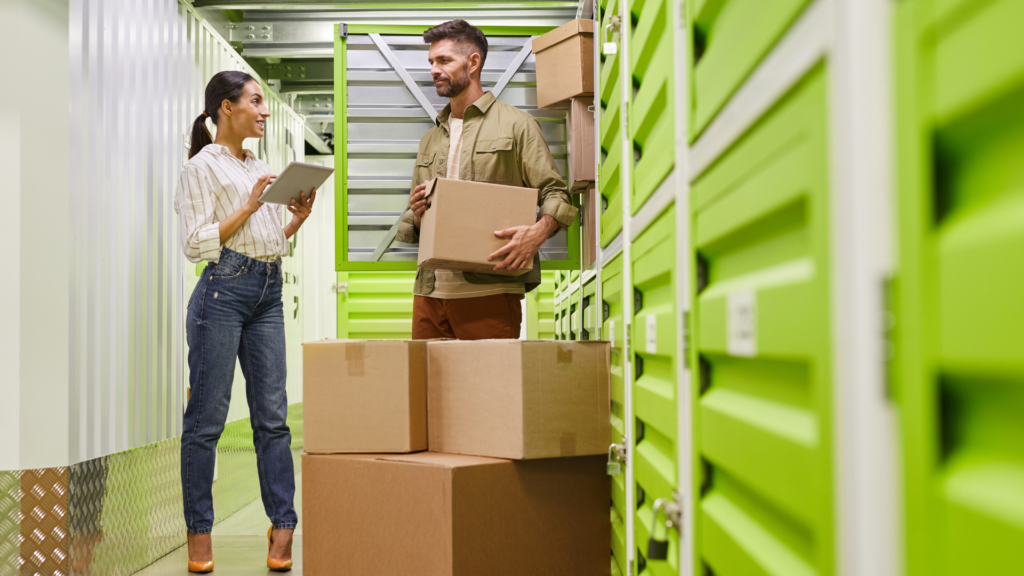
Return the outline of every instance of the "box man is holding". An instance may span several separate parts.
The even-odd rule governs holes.
[[[498,261],[494,270],[522,270],[532,261],[531,271],[515,276],[418,268],[415,282],[412,339],[448,338],[467,339],[519,338],[522,317],[521,299],[541,282],[540,246],[561,228],[569,228],[579,210],[572,206],[566,188],[537,121],[526,112],[499,101],[481,87],[481,75],[487,55],[487,39],[480,29],[462,20],[452,20],[425,31],[423,41],[430,43],[429,58],[437,94],[451,99],[420,143],[408,209],[405,213],[395,240],[418,244],[420,220],[427,207],[425,183],[438,177],[539,189],[540,219],[535,223],[494,232],[498,236],[511,240],[489,258]]]

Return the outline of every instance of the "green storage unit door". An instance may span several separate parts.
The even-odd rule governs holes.
[[[553,318],[554,326],[554,339],[559,340],[563,340],[562,321],[562,305],[564,301],[558,301],[558,294],[556,291],[554,305],[554,314]]]
[[[895,291],[896,382],[904,437],[907,562],[909,576],[1024,573],[1024,154],[1024,46],[1021,35],[1024,4],[1018,0],[915,0],[897,4],[900,256]]]
[[[689,30],[694,62],[691,78],[691,104],[690,141],[695,140],[790,26],[810,0],[696,0],[686,3],[692,16],[686,20],[692,23]]]
[[[551,340],[555,339],[555,309],[554,304],[555,272],[542,272],[541,284],[532,292],[526,295],[523,302],[526,308],[527,328],[527,337],[530,339]]]
[[[678,486],[677,405],[677,378],[679,357],[676,352],[677,338],[675,207],[672,206],[652,222],[632,243],[632,266],[633,292],[631,302],[634,355],[633,405],[636,418],[634,460],[636,491],[635,541],[638,547],[638,573],[654,576],[675,576],[679,574],[679,531],[669,531],[669,551],[667,560],[651,560],[646,557],[655,500],[661,498],[671,501]],[[658,528],[658,537],[664,537],[662,526]]]
[[[600,311],[601,307],[597,305],[596,298],[596,289],[597,285],[596,281],[592,281],[583,286],[583,304],[582,319],[583,323],[580,340],[597,340],[597,328],[600,321]]]
[[[339,294],[338,305],[338,337],[363,340],[388,339],[411,339],[414,272],[351,272],[339,274],[339,282],[348,282],[348,294]]]
[[[622,351],[624,332],[624,312],[630,303],[623,300],[622,256],[620,255],[608,263],[602,270],[602,299],[601,310],[603,338],[611,343],[611,443],[621,444],[626,434],[625,404],[624,361]],[[612,477],[611,511],[612,527],[612,560],[613,572],[628,576],[627,556],[626,509],[626,475],[624,466],[622,473]]]
[[[622,156],[621,119],[620,115],[622,101],[620,71],[620,51],[614,55],[601,55],[599,59],[599,74],[598,98],[601,108],[598,136],[600,144],[601,162],[599,169],[599,190],[601,197],[601,246],[606,247],[622,231],[622,189],[621,168]],[[604,40],[607,33],[607,41],[612,41],[612,37],[607,31],[612,15],[618,15],[620,8],[620,0],[602,0],[600,8],[600,40]],[[617,33],[614,41],[619,42]]]
[[[697,569],[720,576],[782,575],[828,575],[834,572],[831,412],[831,372],[829,194],[826,72],[820,64],[805,77],[693,185],[691,195],[697,290],[694,311],[694,345],[699,373],[694,416],[695,489],[697,500],[695,546]]]
[[[629,5],[635,29],[631,36],[630,63],[632,84],[635,94],[630,105],[629,129],[635,160],[632,182],[632,214],[636,213],[672,170],[675,158],[674,51],[671,0],[631,0]]]

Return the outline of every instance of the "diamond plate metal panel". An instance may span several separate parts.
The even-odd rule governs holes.
[[[17,576],[21,562],[20,547],[21,536],[20,527],[22,517],[20,507],[21,492],[20,487],[20,472],[12,472],[2,471],[0,475],[0,576]]]
[[[68,467],[27,470],[20,473],[20,566],[22,574],[63,576],[69,573],[68,548]]]

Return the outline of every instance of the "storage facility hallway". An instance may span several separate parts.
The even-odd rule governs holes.
[[[5,75],[0,92],[0,239],[7,270],[0,289],[0,576],[260,575],[359,576],[1024,576],[1024,72],[1024,0],[0,0]]]

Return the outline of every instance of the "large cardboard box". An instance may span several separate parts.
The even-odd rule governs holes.
[[[303,344],[304,418],[304,450],[309,453],[345,453],[382,452],[403,453],[427,450],[426,395],[426,341],[374,341],[324,340]]]
[[[572,98],[567,117],[568,178],[570,193],[582,193],[596,181],[595,118],[592,110],[593,98]]]
[[[594,70],[593,19],[576,19],[533,40],[532,47],[536,62],[537,92],[538,107],[561,109],[567,108],[570,98],[594,95]]]
[[[487,257],[507,243],[509,238],[497,238],[493,232],[517,226],[534,224],[537,220],[538,190],[534,189],[440,178],[428,182],[426,190],[429,205],[421,218],[418,260],[418,265],[425,268],[478,272],[514,276],[523,274],[533,268],[532,260],[522,271],[495,271],[494,267],[503,259],[488,261]]]
[[[516,459],[532,459],[608,453],[609,440],[610,347],[606,341],[544,341],[486,340],[482,341],[438,341],[428,343],[428,424],[430,451]]]
[[[302,480],[305,503],[303,522],[303,562],[306,573],[316,576],[341,575],[376,576],[592,576],[609,574],[610,525],[608,519],[610,484],[605,471],[606,456],[557,459],[523,462],[425,452],[407,455],[304,455]]]

